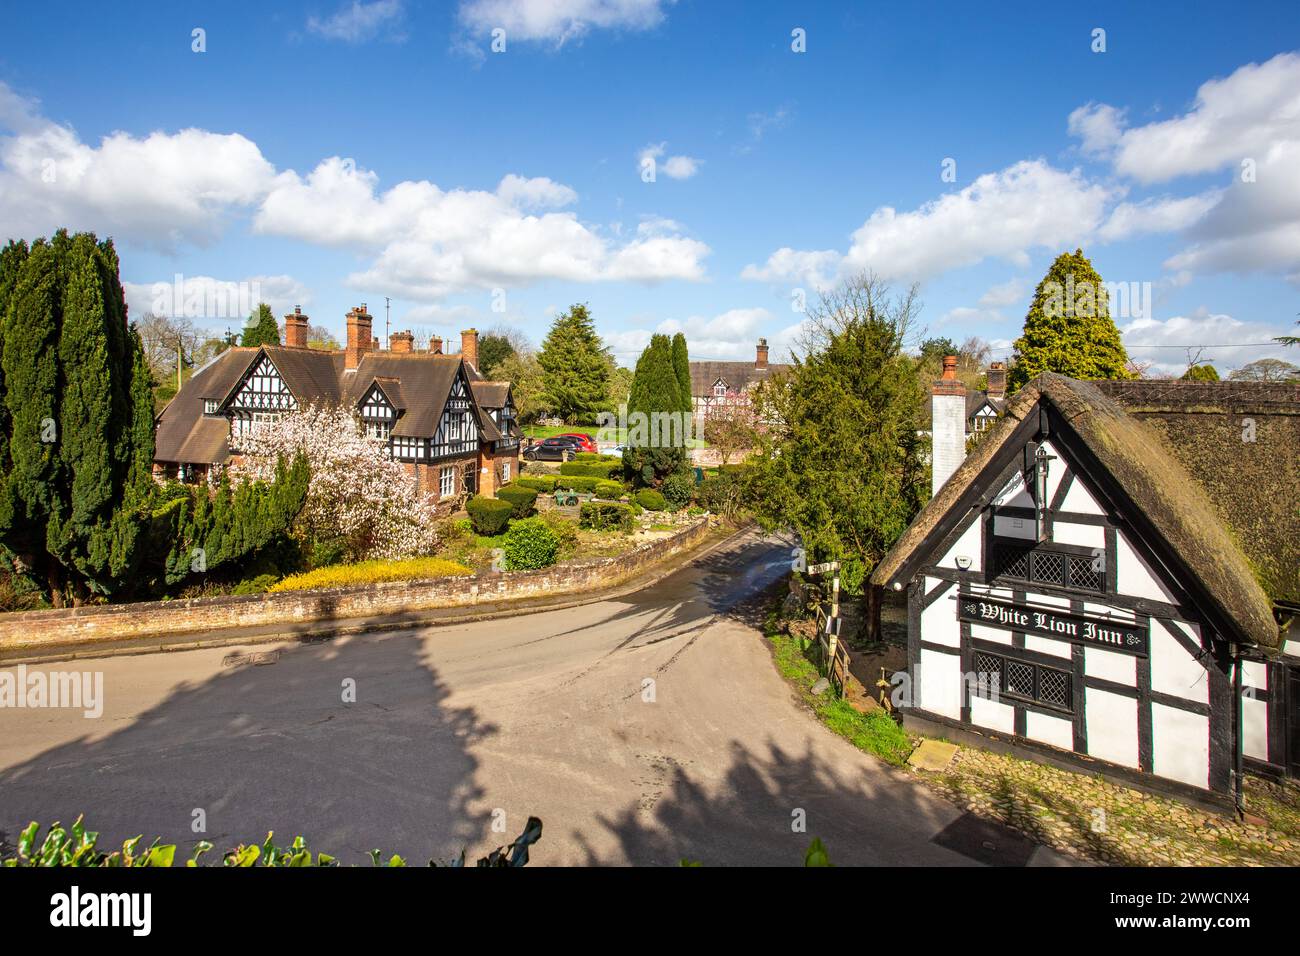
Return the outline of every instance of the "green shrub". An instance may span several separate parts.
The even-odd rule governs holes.
[[[551,510],[540,513],[539,519],[547,525],[555,535],[558,543],[557,558],[570,556],[576,551],[578,544],[578,523],[557,510]]]
[[[604,479],[609,479],[616,475],[621,475],[623,467],[621,459],[601,461],[579,461],[565,462],[560,465],[560,474],[564,476],[589,477]]]
[[[535,475],[531,476],[520,476],[510,484],[534,490],[543,493],[553,492],[556,487],[557,477],[553,475]]]
[[[673,510],[679,510],[689,504],[695,492],[695,485],[694,474],[689,471],[681,471],[668,476],[661,485],[660,491]]]
[[[579,452],[574,457],[574,461],[591,462],[596,462],[601,461],[605,457],[598,453],[584,452]]]
[[[234,588],[232,593],[236,595],[244,595],[265,593],[277,583],[279,576],[274,574],[263,574],[242,581]]]
[[[508,570],[527,570],[544,568],[554,564],[559,548],[559,542],[555,533],[546,522],[538,518],[525,518],[511,523],[509,530],[505,533],[502,546]]]
[[[313,540],[311,548],[309,562],[311,568],[331,566],[344,560],[346,552],[346,542],[338,539],[330,540]]]
[[[722,471],[715,477],[706,478],[697,488],[696,499],[700,505],[714,514],[731,519],[739,513],[743,504],[743,490],[740,476],[734,472]]]
[[[561,476],[557,482],[556,488],[571,490],[583,493],[594,493],[598,484],[608,479],[586,476]]]
[[[664,495],[658,491],[650,488],[646,488],[637,492],[636,497],[637,503],[647,510],[652,511],[665,511],[668,507],[668,502]]]
[[[513,504],[505,500],[475,496],[466,503],[466,509],[477,533],[486,536],[494,536],[504,530],[513,511]]]
[[[580,510],[580,528],[597,531],[614,531],[630,532],[633,527],[633,513],[631,507],[621,502],[611,502],[594,501],[583,503]]]
[[[539,491],[525,487],[515,487],[510,484],[497,489],[496,498],[510,502],[513,507],[512,518],[519,519],[528,518],[534,511]]]
[[[613,481],[598,481],[595,487],[594,492],[598,497],[615,499],[620,497],[625,493],[625,489],[621,482]]]

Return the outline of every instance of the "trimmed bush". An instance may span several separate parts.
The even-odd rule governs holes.
[[[621,475],[623,468],[621,459],[594,462],[582,461],[563,462],[560,466],[560,474],[564,476],[589,477],[604,479],[609,479],[616,475]]]
[[[576,551],[578,543],[578,523],[556,510],[550,510],[540,514],[537,518],[547,525],[555,535],[558,543],[557,557],[564,557],[572,554]]]
[[[557,482],[556,488],[571,490],[583,493],[594,493],[597,485],[607,479],[585,476],[561,476]]]
[[[419,580],[458,576],[470,576],[473,572],[463,565],[441,558],[414,558],[394,561],[375,560],[343,565],[334,565],[287,577],[268,588],[271,593],[296,590],[350,586],[402,580]]]
[[[633,511],[626,503],[594,501],[581,504],[579,524],[581,528],[596,531],[614,531],[631,532],[633,525]]]
[[[507,570],[527,570],[544,568],[554,564],[559,548],[559,540],[549,524],[539,518],[529,518],[513,522],[504,536],[502,548],[504,552]]]
[[[668,502],[664,495],[656,490],[647,488],[637,492],[636,497],[637,503],[647,510],[652,511],[664,511],[668,509]]]
[[[695,492],[695,482],[693,472],[681,471],[668,476],[662,484],[660,490],[663,496],[674,511],[679,510],[689,504]]]
[[[269,591],[277,582],[280,578],[274,574],[263,574],[255,577],[241,581],[233,590],[234,595],[260,594]]]
[[[585,462],[597,462],[602,460],[606,457],[598,453],[584,452],[579,452],[574,457],[574,461]]]
[[[504,530],[514,508],[512,503],[505,500],[475,496],[466,503],[466,509],[477,533],[486,536],[494,536]]]
[[[625,488],[620,482],[612,481],[598,481],[593,492],[600,498],[611,498],[616,499],[622,496],[625,492]]]
[[[553,475],[536,475],[532,476],[520,476],[510,484],[534,490],[540,493],[549,493],[554,491],[556,487],[557,477]]]
[[[539,491],[525,487],[515,487],[510,484],[497,489],[496,498],[510,502],[512,506],[512,518],[519,519],[528,518],[534,511]]]

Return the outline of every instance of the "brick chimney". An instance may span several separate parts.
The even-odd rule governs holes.
[[[756,348],[756,369],[767,369],[768,365],[768,356],[769,348],[765,338],[759,338]]]
[[[414,336],[410,330],[394,332],[390,336],[389,350],[396,354],[402,354],[411,353],[413,349]]]
[[[309,317],[302,314],[300,306],[295,306],[294,311],[285,315],[285,346],[291,348],[308,348],[308,333]]]
[[[999,400],[1004,399],[1006,392],[1007,369],[1006,363],[998,361],[991,363],[986,374],[988,398]]]
[[[429,345],[429,352],[432,354],[443,354],[443,341],[441,337],[437,336],[433,336],[430,340]]]
[[[362,356],[373,348],[374,340],[371,333],[372,317],[366,310],[364,302],[360,307],[355,308],[347,313],[346,326],[345,369],[353,370],[357,368]]]
[[[476,329],[470,328],[461,332],[461,346],[462,360],[468,363],[477,371],[478,353],[478,334]]]
[[[932,470],[932,496],[938,492],[965,458],[966,388],[956,375],[957,357],[952,355],[944,357],[942,378],[932,386],[931,460]]]

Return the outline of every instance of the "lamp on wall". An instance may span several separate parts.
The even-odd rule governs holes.
[[[1040,543],[1049,539],[1050,535],[1049,519],[1048,486],[1049,462],[1057,457],[1047,453],[1045,446],[1040,444],[1033,455],[1034,472],[1035,527],[1036,539]]]
[[[972,560],[969,556],[963,555],[957,555],[954,560],[958,568],[962,570],[969,570],[972,564]]]

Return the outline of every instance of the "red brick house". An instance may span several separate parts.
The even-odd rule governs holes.
[[[204,479],[213,467],[237,461],[241,436],[307,404],[341,403],[352,409],[368,432],[388,439],[390,451],[417,480],[422,491],[452,500],[465,493],[493,494],[496,488],[517,475],[520,433],[509,382],[487,381],[477,370],[477,331],[464,330],[460,355],[443,354],[441,339],[432,339],[429,350],[414,350],[411,331],[393,333],[384,351],[371,333],[372,319],[364,304],[347,314],[347,342],[344,350],[324,351],[307,347],[308,317],[298,309],[285,317],[285,345],[253,348],[231,347],[194,374],[157,418],[154,474],[192,481]]]

